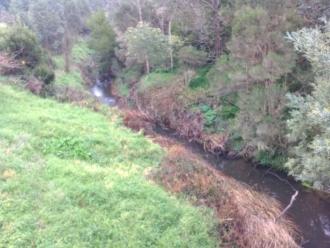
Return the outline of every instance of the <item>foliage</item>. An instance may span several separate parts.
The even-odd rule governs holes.
[[[153,72],[143,77],[140,81],[138,87],[139,91],[147,91],[151,89],[149,88],[156,87],[161,87],[165,86],[174,80],[177,75],[177,74],[169,72]]]
[[[130,89],[127,84],[120,82],[118,84],[118,81],[116,81],[116,85],[118,93],[120,97],[128,98],[130,93]]]
[[[88,43],[83,39],[80,40],[74,44],[72,51],[72,53],[73,59],[75,63],[80,64],[86,61],[89,57],[93,55],[93,51],[89,48]]]
[[[121,84],[122,83],[129,85],[133,85],[139,81],[139,80],[142,76],[142,68],[138,65],[134,65],[134,66],[126,68],[123,69],[119,74],[117,78],[117,82],[118,80]]]
[[[62,42],[64,34],[63,23],[63,16],[61,12],[63,9],[61,5],[60,1],[43,0],[36,0],[31,2],[28,8],[28,24],[30,24],[36,32],[41,42],[47,49],[51,49],[56,51],[60,51],[62,47]]]
[[[134,59],[137,63],[145,65],[145,69],[147,74],[149,74],[151,69],[155,67],[161,68],[166,66],[169,59],[170,50],[170,46],[168,38],[162,33],[160,29],[151,27],[149,24],[139,23],[137,27],[133,28],[129,28],[124,35],[125,39],[125,43],[127,47],[127,53],[126,55],[128,59]]]
[[[290,141],[294,144],[290,158],[286,166],[291,174],[298,180],[312,183],[314,188],[330,192],[330,166],[329,162],[330,146],[330,131],[329,127],[330,119],[330,115],[329,111],[330,107],[330,75],[329,71],[330,61],[330,23],[328,23],[323,32],[320,28],[310,29],[305,28],[297,32],[289,34],[288,37],[294,44],[297,51],[302,52],[311,63],[315,71],[316,76],[313,93],[305,98],[298,95],[289,94],[289,106],[291,109],[291,119],[288,120],[289,136]]]
[[[181,64],[190,68],[195,68],[204,66],[207,62],[207,55],[204,51],[198,50],[192,46],[185,46],[179,50],[179,54],[178,56]]]
[[[282,154],[279,154],[273,151],[268,151],[264,150],[258,152],[255,159],[260,165],[265,166],[270,166],[280,171],[285,169],[283,165],[287,162],[287,156]]]
[[[92,144],[89,143],[76,137],[66,137],[54,138],[46,140],[43,144],[42,151],[45,154],[52,154],[62,159],[71,159],[88,160],[92,159],[92,155],[89,149]]]
[[[107,18],[104,12],[100,11],[95,13],[88,19],[87,23],[88,27],[91,31],[90,37],[89,44],[90,49],[94,50],[95,52],[96,61],[98,65],[98,70],[101,76],[107,75],[111,74],[111,60],[114,55],[114,51],[116,44],[116,35],[107,19]]]
[[[193,89],[200,88],[208,88],[209,84],[209,83],[208,79],[204,76],[198,76],[194,78],[189,82],[189,86]]]
[[[197,72],[198,73],[196,77],[191,80],[190,80],[189,84],[190,88],[194,89],[201,88],[208,88],[209,86],[209,81],[207,77],[207,74],[210,68],[210,66],[206,66],[198,69]]]
[[[48,85],[52,83],[55,79],[55,74],[53,70],[51,69],[46,65],[40,65],[36,67],[33,72],[35,77],[40,80],[44,82],[44,83]]]
[[[18,60],[21,64],[25,65],[30,68],[34,67],[41,61],[42,57],[42,50],[35,35],[32,31],[25,27],[21,26],[16,26],[9,29],[5,34],[5,36],[1,45],[1,49],[6,52],[14,56],[16,60]]]
[[[65,73],[64,71],[57,71],[56,74],[55,84],[58,85],[68,86],[74,88],[80,89],[83,87],[84,83],[81,74],[79,70],[73,70],[69,73]]]
[[[230,52],[229,56],[225,55],[219,59],[214,70],[211,72],[214,74],[211,81],[214,89],[222,89],[226,84],[231,86],[240,85],[249,85],[255,83],[270,82],[274,82],[291,71],[295,63],[296,58],[294,53],[283,37],[283,29],[288,28],[289,24],[293,25],[288,17],[282,18],[277,16],[273,16],[272,13],[258,6],[254,8],[247,6],[241,6],[235,13],[231,23],[232,31],[232,35],[230,40],[227,45]],[[218,74],[221,79],[218,82]]]
[[[203,118],[205,127],[209,127],[213,125],[214,125],[215,120],[217,116],[217,114],[215,110],[213,109],[208,105],[204,104],[199,107],[202,114],[203,114]]]
[[[252,90],[239,94],[239,99],[237,104],[240,111],[236,115],[235,122],[235,126],[234,130],[242,136],[245,146],[244,152],[255,155],[261,151],[268,151],[272,152],[277,151],[281,151],[286,148],[286,142],[284,137],[285,133],[285,124],[282,118],[286,103],[285,98],[286,91],[285,87],[274,84],[254,87]]]
[[[237,116],[236,115],[239,111],[239,107],[235,106],[236,105],[224,104],[226,105],[222,105],[220,113],[219,113],[222,119],[226,120],[233,119]]]
[[[44,100],[0,84],[0,116],[0,189],[1,193],[0,218],[1,234],[0,243],[10,247],[52,246],[63,247],[194,247],[216,247],[215,225],[211,211],[193,207],[183,200],[179,200],[165,192],[162,188],[146,180],[145,173],[158,166],[163,155],[163,151],[139,134],[134,134],[121,126],[112,114],[113,121],[109,121],[105,116],[86,110],[48,100]],[[26,107],[28,102],[28,112]]]

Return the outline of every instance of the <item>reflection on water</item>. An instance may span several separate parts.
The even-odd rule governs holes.
[[[284,175],[280,176],[289,182],[293,187],[299,191],[299,195],[287,214],[297,225],[304,239],[302,243],[302,247],[309,248],[330,248],[330,202],[318,196],[315,192],[308,190]],[[267,174],[267,170],[263,168],[257,168],[246,162],[241,160],[225,160],[226,162],[221,161],[221,165],[220,169],[226,174],[231,176],[238,180],[248,184],[258,191],[264,192],[280,201],[283,207],[286,207],[290,201],[291,197],[294,192],[292,188],[286,183],[271,175]]]
[[[330,220],[327,216],[323,215],[321,215],[320,214],[319,219],[322,225],[324,233],[326,236],[330,237]],[[330,247],[330,242],[329,245]],[[329,210],[330,212],[330,209]]]
[[[103,96],[103,91],[99,86],[95,85],[92,87],[92,91],[93,95],[97,97],[98,98],[102,98]]]

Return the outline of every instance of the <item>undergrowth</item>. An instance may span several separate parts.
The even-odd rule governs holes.
[[[169,72],[154,72],[145,76],[140,80],[139,85],[139,91],[145,91],[151,88],[151,87],[160,86],[166,86],[166,84],[172,82],[170,81],[174,80],[177,75],[177,74]]]

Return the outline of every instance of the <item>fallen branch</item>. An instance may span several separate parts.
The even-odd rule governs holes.
[[[291,197],[290,203],[287,206],[280,214],[275,220],[276,223],[280,218],[284,216],[287,211],[291,208],[299,193],[299,191],[295,189],[295,188],[288,180],[284,179],[275,173],[271,172],[269,168],[265,174],[265,175],[269,174],[275,177],[279,180],[283,182],[284,182],[290,186],[293,191],[295,191],[295,192]]]
[[[299,191],[296,191],[294,195],[292,195],[289,205],[285,208],[275,220],[276,223],[289,209],[290,209],[297,197],[299,193]]]
[[[275,173],[270,171],[272,169],[270,168],[271,169],[267,170],[265,174],[264,175],[264,176],[268,174],[273,176],[277,178],[279,180],[285,183],[290,186],[293,191],[297,191],[296,189],[288,180],[281,177]]]

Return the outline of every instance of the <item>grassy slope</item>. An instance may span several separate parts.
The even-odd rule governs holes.
[[[170,196],[159,187],[144,178],[147,171],[158,165],[163,155],[161,149],[141,136],[121,127],[118,121],[110,122],[102,115],[68,105],[61,104],[48,100],[44,100],[28,94],[0,84],[0,247],[153,247],[216,247],[216,242],[211,214],[207,211],[191,207],[188,203]]]

